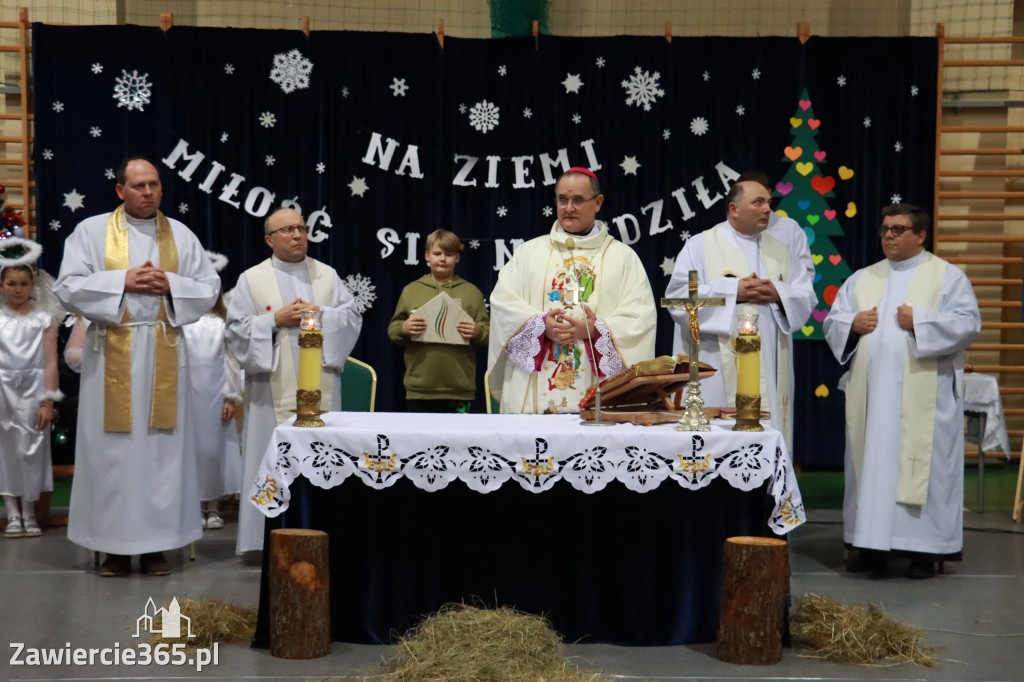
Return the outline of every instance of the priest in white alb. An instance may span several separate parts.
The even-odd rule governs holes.
[[[671,298],[687,298],[689,271],[698,272],[698,296],[725,298],[725,307],[701,307],[698,312],[700,331],[700,359],[719,370],[714,376],[701,381],[701,390],[705,405],[734,407],[737,382],[735,352],[733,348],[737,312],[757,312],[761,339],[760,366],[760,390],[763,408],[769,410],[771,425],[783,434],[788,445],[792,448],[793,392],[792,335],[809,317],[817,301],[811,273],[792,257],[786,245],[767,231],[771,214],[770,191],[758,181],[737,181],[726,195],[728,219],[688,240],[679,254],[665,296]],[[689,319],[686,310],[669,310],[676,323],[673,353],[687,353]]]
[[[116,191],[124,203],[113,212],[84,219],[67,240],[54,291],[65,307],[91,321],[83,346],[74,479],[71,492],[68,537],[72,542],[108,555],[98,571],[104,576],[122,576],[130,571],[132,554],[140,554],[140,570],[151,575],[166,575],[172,568],[161,552],[186,545],[202,536],[189,381],[182,326],[200,319],[216,301],[221,283],[196,236],[182,223],[165,217],[158,209],[163,192],[156,166],[139,156],[122,161],[116,173]]]
[[[928,214],[912,204],[887,205],[879,232],[886,259],[855,272],[841,288],[823,325],[828,344],[840,363],[852,362],[845,391],[847,431],[845,464],[844,541],[860,551],[847,566],[849,570],[883,573],[892,551],[912,557],[907,574],[912,579],[933,577],[936,560],[958,558],[962,547],[963,471],[963,383],[964,351],[981,331],[979,307],[969,280],[960,269],[926,251],[924,245],[931,226]]]
[[[264,240],[272,251],[272,257],[243,272],[230,296],[225,339],[245,373],[242,502],[240,506],[237,548],[238,553],[263,549],[264,517],[247,497],[275,427],[292,417],[296,404],[299,323],[304,309],[322,309],[323,341],[321,383],[322,411],[341,410],[340,376],[347,358],[357,341],[362,322],[353,297],[332,267],[307,256],[308,244],[307,227],[301,214],[290,208],[281,208],[271,212],[264,222]]]
[[[547,234],[522,244],[501,271],[490,299],[491,311],[487,385],[491,398],[499,401],[502,413],[579,413],[581,398],[598,377],[608,377],[634,364],[653,357],[656,327],[656,307],[646,271],[634,250],[611,236],[605,223],[595,220],[604,200],[597,177],[591,170],[575,166],[564,173],[556,184],[557,219]]]

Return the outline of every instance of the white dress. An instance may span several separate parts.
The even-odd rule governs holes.
[[[22,496],[24,500],[30,502],[39,498],[42,491],[53,491],[50,439],[50,428],[39,431],[35,427],[40,402],[46,389],[44,374],[44,333],[51,324],[51,314],[41,311],[33,311],[24,315],[13,314],[5,305],[0,310],[0,416],[0,494]]]
[[[194,323],[183,328],[186,337],[192,393],[193,423],[195,437],[200,500],[205,501],[240,492],[241,484],[241,452],[235,420],[224,422],[221,418],[224,400],[230,399],[237,404],[241,403],[241,371],[237,361],[224,344],[225,321],[216,314],[208,313]]]

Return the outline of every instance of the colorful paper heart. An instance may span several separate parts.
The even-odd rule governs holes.
[[[820,216],[816,214],[811,214],[806,216],[808,221],[812,226],[816,224],[820,220]]]
[[[823,255],[816,254],[812,254],[812,259],[814,263],[816,266],[820,264],[824,259]]]
[[[804,335],[808,337],[815,332],[815,327],[811,325],[801,327],[801,330]]]
[[[815,396],[823,398],[828,397],[829,393],[829,389],[824,384],[820,384],[815,390]]]
[[[798,207],[802,210],[806,211],[810,204],[810,200],[800,200],[796,203],[798,203]]]
[[[836,210],[829,209],[823,212],[825,216],[829,221],[834,220],[837,214]]]
[[[846,210],[845,215],[849,218],[853,218],[857,213],[857,208],[855,202],[849,202]]]
[[[837,286],[833,285],[829,285],[824,289],[823,294],[823,299],[829,307],[831,307],[839,290]]]
[[[815,231],[809,228],[805,227],[803,230],[806,236],[808,245],[809,246],[813,244],[816,238],[816,234]]]
[[[790,119],[791,127],[795,128],[799,127],[803,122],[803,119],[794,117]]]
[[[809,127],[813,130],[813,129],[817,129],[820,125],[820,120],[816,119],[809,119],[807,122]]]
[[[840,261],[841,263],[842,258],[840,255],[836,254],[834,255],[830,255],[829,258],[830,263],[834,266],[839,264]]]
[[[812,317],[819,322],[823,322],[827,316],[829,312],[827,309],[823,310],[816,309],[812,311]]]
[[[822,273],[815,273],[814,279],[814,283],[816,284],[821,281],[822,277]]]
[[[777,191],[783,196],[787,195],[792,191],[793,187],[793,183],[789,182],[785,182],[779,181],[776,186]]]
[[[827,153],[824,151],[819,151],[821,150],[814,152],[814,156],[817,161],[821,162],[825,160]]]
[[[774,211],[778,216],[783,217],[789,217],[787,211],[779,209],[781,210],[778,210]]]
[[[850,169],[845,166],[841,166],[838,170],[839,177],[843,180],[848,180],[854,176],[854,170]]]
[[[790,161],[794,161],[802,155],[803,151],[801,147],[793,147],[787,146],[784,150],[784,154]]]
[[[799,102],[798,103],[801,109],[805,110],[809,109],[811,105],[811,101],[809,100],[799,100]]]
[[[811,180],[812,188],[820,194],[825,195],[832,191],[835,185],[835,179],[831,176],[814,176]]]
[[[796,164],[796,169],[801,175],[806,176],[814,170],[814,164],[810,162],[802,162]]]

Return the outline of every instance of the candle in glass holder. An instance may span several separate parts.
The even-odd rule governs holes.
[[[322,326],[321,317],[323,312],[319,309],[303,311],[300,322],[299,343],[299,364],[297,382],[297,388],[301,391],[319,392],[321,387],[322,345]]]
[[[758,313],[740,313],[737,317],[737,338],[735,342],[737,375],[737,383],[736,392],[741,395],[760,396],[760,371],[759,362],[760,340],[757,319]]]

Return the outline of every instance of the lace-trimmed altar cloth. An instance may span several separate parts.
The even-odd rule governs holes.
[[[725,421],[712,421],[712,432],[696,433],[678,432],[674,425],[644,426],[625,424],[602,428],[585,427],[576,415],[529,415],[358,413],[335,412],[323,415],[325,428],[297,428],[290,421],[276,428],[249,494],[249,501],[268,517],[276,517],[289,507],[289,484],[300,474],[322,489],[334,488],[353,475],[372,488],[385,489],[404,477],[423,490],[437,492],[457,480],[477,492],[486,493],[512,483],[539,494],[557,484],[568,484],[585,493],[597,493],[614,481],[640,494],[670,481],[694,491],[721,477],[736,489],[751,491],[770,481],[775,505],[767,524],[773,532],[783,535],[807,520],[791,460],[780,433],[768,427],[761,433],[733,432]]]

